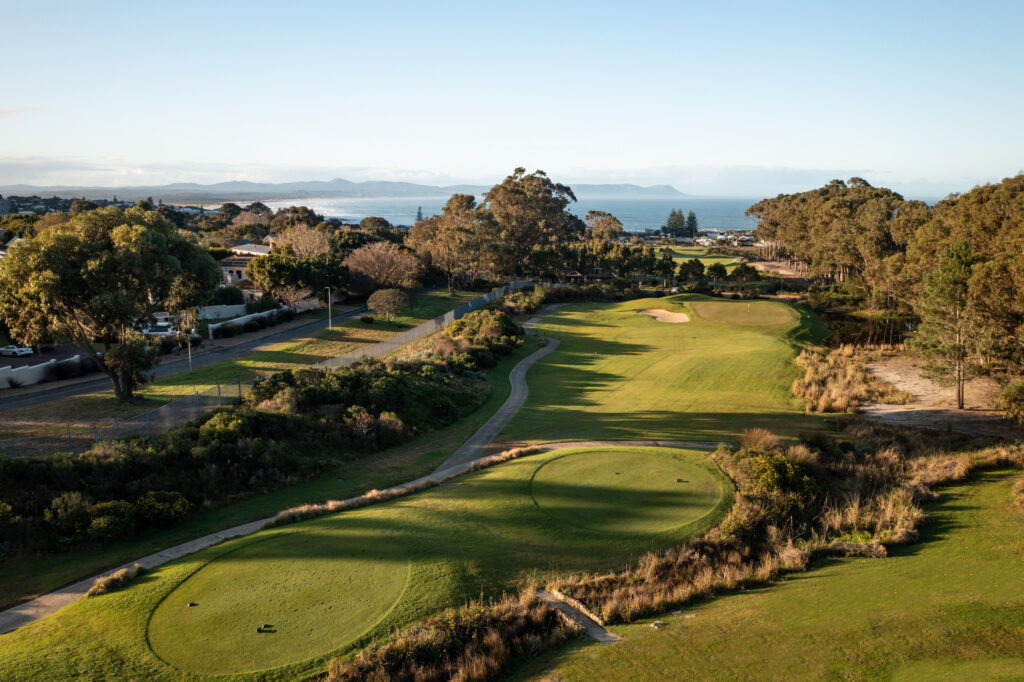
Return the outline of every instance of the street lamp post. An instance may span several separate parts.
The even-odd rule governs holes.
[[[332,301],[331,286],[326,287],[328,298],[328,310],[329,324],[328,328],[331,329],[333,325],[332,324]]]

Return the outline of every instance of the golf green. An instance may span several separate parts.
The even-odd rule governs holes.
[[[369,545],[348,542],[342,551],[337,545],[321,542],[316,535],[304,532],[272,536],[262,541],[250,542],[204,566],[167,595],[154,612],[148,631],[150,646],[158,656],[175,667],[192,672],[223,673],[261,670],[305,660],[349,642],[380,621],[400,598],[409,577],[408,561],[381,560],[369,555]]]
[[[655,533],[675,528],[700,518],[714,508],[722,494],[722,487],[711,473],[687,460],[667,453],[648,450],[621,452],[604,450],[576,452],[551,459],[537,468],[531,483],[531,495],[539,508],[557,521],[568,526],[606,532],[633,533]]]

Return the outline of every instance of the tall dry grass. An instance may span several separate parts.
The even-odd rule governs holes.
[[[359,652],[350,660],[335,659],[330,665],[327,678],[331,682],[377,681],[382,682],[439,682],[449,680],[472,682],[495,679],[513,659],[536,655],[579,634],[578,628],[537,597],[535,588],[529,587],[518,596],[508,597],[489,604],[474,602],[457,609],[451,609]]]
[[[1019,507],[1024,507],[1024,476],[1015,481],[1012,487],[1014,497],[1014,501]]]
[[[98,577],[85,595],[92,597],[102,595],[124,586],[128,584],[137,577],[145,572],[145,568],[136,562],[133,566],[127,568],[123,568],[109,575]]]
[[[853,345],[844,345],[827,354],[816,350],[803,350],[796,359],[796,363],[804,369],[804,375],[793,382],[792,391],[798,396],[805,399],[805,410],[809,412],[841,412],[854,411],[863,402],[894,404],[907,404],[914,400],[913,394],[898,389],[870,373]]]

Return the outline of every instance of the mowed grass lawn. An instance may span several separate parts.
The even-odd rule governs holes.
[[[493,596],[534,579],[541,581],[556,573],[614,568],[651,550],[675,545],[717,524],[731,504],[731,484],[703,452],[675,449],[597,447],[537,454],[463,477],[459,481],[394,501],[266,531],[226,543],[159,568],[121,591],[76,602],[57,614],[0,637],[0,669],[10,679],[118,678],[179,679],[188,675],[240,674],[264,671],[260,679],[293,679],[321,671],[327,658],[438,611],[473,598]],[[266,623],[269,632],[255,631]]]
[[[630,439],[645,438],[736,442],[744,429],[762,427],[790,436],[822,427],[822,418],[799,412],[789,388],[798,371],[792,362],[799,342],[820,340],[826,333],[817,318],[785,304],[769,301],[736,301],[693,295],[683,295],[606,304],[573,305],[554,309],[537,325],[537,333],[560,339],[560,347],[532,368],[528,378],[531,393],[524,407],[497,439],[505,444],[584,439]],[[664,323],[636,311],[649,308],[687,313],[690,323]]]
[[[503,359],[488,374],[491,392],[486,402],[473,414],[448,427],[426,434],[410,442],[364,457],[339,463],[337,468],[326,475],[264,495],[200,510],[192,514],[180,525],[117,544],[91,548],[70,548],[66,552],[0,562],[0,608],[4,608],[145,555],[220,530],[270,516],[287,507],[357,495],[374,488],[383,488],[417,478],[435,469],[487,420],[507,398],[510,388],[508,374],[517,362],[538,348],[529,338],[520,349]]]
[[[658,616],[667,626],[657,631],[646,621],[611,629],[624,637],[624,642],[605,647],[582,640],[548,657],[531,661],[515,675],[516,679],[599,680],[668,680],[673,679],[1024,680],[1024,511],[1012,502],[1009,476],[988,471],[964,483],[941,490],[941,501],[928,507],[930,522],[923,527],[921,544],[893,549],[888,559],[834,559],[816,562],[810,571],[773,586],[722,596],[684,609],[682,614]]]
[[[677,265],[682,262],[696,258],[702,262],[706,267],[716,263],[721,263],[726,265],[728,271],[731,271],[736,265],[734,256],[708,255],[706,247],[696,247],[675,246],[671,247],[673,253],[673,258]]]
[[[72,427],[72,439],[86,446],[92,437],[92,427],[105,428],[113,425],[115,418],[126,419],[162,405],[174,399],[215,388],[220,383],[228,394],[237,383],[282,371],[302,368],[387,339],[481,296],[480,292],[457,292],[450,296],[446,290],[424,293],[416,299],[415,306],[389,324],[380,318],[369,324],[354,319],[329,329],[310,332],[291,341],[271,345],[188,372],[186,363],[179,363],[182,371],[156,379],[138,390],[136,403],[128,405],[119,404],[111,389],[53,401],[40,405],[0,412],[0,438],[38,438],[49,442],[54,450],[67,449],[68,427]]]

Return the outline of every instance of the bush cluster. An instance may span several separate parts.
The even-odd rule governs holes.
[[[538,654],[578,635],[578,628],[564,623],[559,613],[539,599],[532,588],[517,597],[507,597],[491,604],[471,603],[459,609],[450,609],[412,628],[392,636],[386,642],[363,649],[351,661],[336,659],[330,664],[328,680],[332,682],[379,681],[407,682],[478,681],[493,679],[511,661]]]
[[[522,328],[515,324],[504,311],[482,310],[469,313],[446,327],[434,341],[434,352],[453,361],[466,362],[469,367],[489,368],[496,364],[499,357],[510,353],[521,344]]]
[[[613,302],[662,295],[661,293],[635,288],[630,281],[623,278],[611,284],[596,284],[553,286],[538,285],[525,287],[500,299],[496,304],[499,308],[512,314],[530,314],[546,303],[575,302]]]

